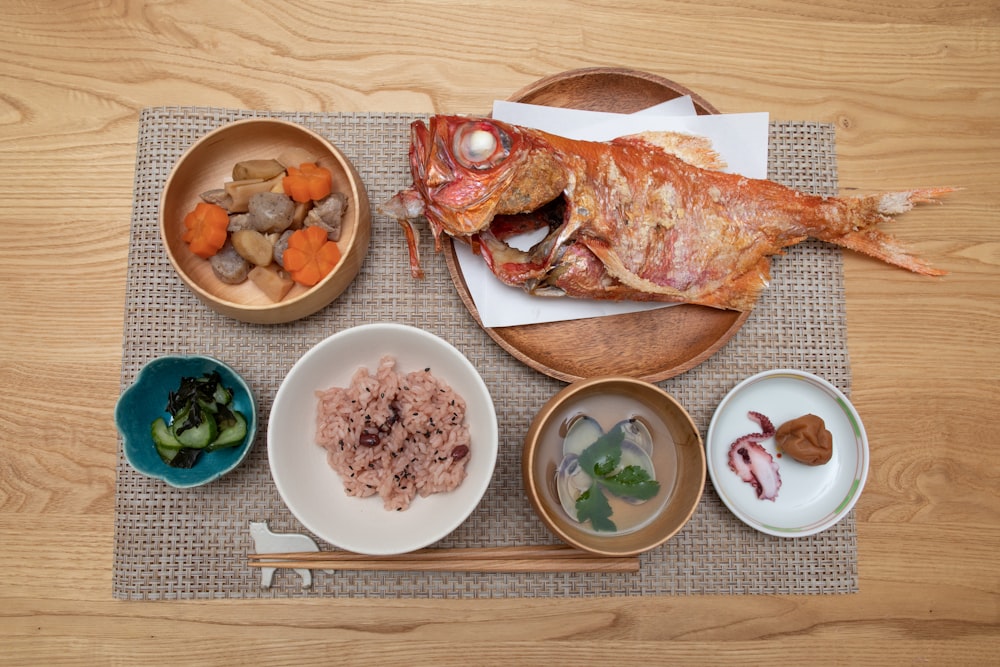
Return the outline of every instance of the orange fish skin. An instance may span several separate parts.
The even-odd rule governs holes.
[[[463,117],[431,116],[428,128],[420,120],[412,124],[410,158],[415,190],[425,203],[424,215],[430,224],[436,238],[443,232],[453,236],[467,236],[488,227],[495,215],[526,213],[559,196],[567,184],[568,173],[542,138],[533,132],[511,131],[507,134],[511,143],[507,156],[500,165],[487,170],[468,169],[456,160],[450,148],[456,125],[461,126],[474,121]]]
[[[720,160],[695,139],[649,133],[602,143],[576,141],[487,119],[435,115],[427,126],[414,122],[410,158],[415,184],[396,197],[418,195],[424,205],[423,213],[437,238],[443,233],[474,243],[497,278],[533,293],[616,300],[683,302],[736,310],[750,310],[770,279],[770,257],[812,236],[927,276],[944,274],[908,253],[892,236],[873,228],[921,202],[931,201],[953,189],[935,188],[854,198],[822,197],[805,194],[769,180],[752,179],[718,170]],[[526,253],[512,248],[490,231],[495,216],[527,214],[560,197],[564,203],[562,222],[552,227],[547,238]],[[460,140],[470,123],[501,138],[500,145],[487,164],[472,164],[454,152],[466,149]],[[662,146],[669,144],[698,165],[685,161]]]

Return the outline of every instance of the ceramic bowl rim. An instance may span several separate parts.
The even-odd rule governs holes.
[[[405,553],[434,544],[453,532],[467,520],[481,504],[494,478],[500,450],[499,426],[493,396],[479,371],[464,353],[447,340],[423,328],[395,322],[375,322],[358,325],[338,331],[317,342],[302,354],[289,370],[278,389],[273,402],[267,428],[268,460],[272,479],[283,503],[300,524],[328,544],[357,553],[372,555],[388,555]],[[291,419],[288,409],[294,410],[296,394],[317,389],[316,382],[302,376],[311,368],[318,368],[317,361],[358,336],[373,338],[379,331],[387,335],[417,336],[433,347],[441,348],[476,389],[480,408],[485,411],[483,426],[489,434],[489,458],[476,480],[466,478],[463,484],[474,483],[469,492],[471,502],[419,537],[400,533],[388,542],[377,539],[360,539],[347,527],[330,528],[326,514],[321,519],[311,515],[311,510],[299,506],[315,499],[300,497],[303,485],[318,484],[316,480],[297,480],[298,486],[293,490],[289,485],[292,473],[287,462],[287,451],[280,454],[273,443],[287,440],[289,433],[277,429],[287,429],[285,422]],[[384,517],[378,496],[361,499],[346,497],[342,499],[349,508],[353,502],[376,503],[377,508],[359,506],[359,514],[367,513],[376,522]],[[338,485],[333,502],[341,503],[342,485],[335,471],[323,461],[323,482]],[[366,358],[357,363],[349,362],[330,376],[349,377],[363,364],[374,370]],[[426,498],[416,497],[415,503],[434,503],[447,504],[449,494],[434,494]],[[453,376],[447,379],[454,390],[459,391]],[[414,505],[404,513],[387,513],[404,516],[418,508]],[[340,386],[347,386],[331,377],[326,387],[335,382]],[[278,410],[286,410],[285,417],[276,416]],[[372,349],[357,354],[375,354]],[[295,424],[305,418],[301,413]],[[312,424],[307,432],[315,433]],[[314,465],[320,466],[321,455]],[[467,403],[472,399],[463,393]],[[393,354],[390,349],[380,354]],[[309,442],[318,450],[319,446]]]
[[[211,355],[191,353],[193,354],[165,354],[152,358],[141,367],[132,383],[122,391],[115,405],[114,415],[116,426],[121,442],[121,450],[129,466],[138,473],[146,477],[160,480],[174,488],[183,489],[199,487],[213,482],[236,469],[246,458],[253,448],[257,438],[258,422],[257,414],[258,408],[257,398],[245,378],[227,363]],[[149,469],[138,461],[133,453],[140,443],[131,441],[122,424],[121,411],[126,410],[135,393],[141,390],[144,377],[153,373],[157,367],[165,364],[178,362],[183,364],[201,362],[223,368],[237,380],[239,386],[232,389],[244,393],[251,408],[247,416],[248,430],[239,455],[226,468],[214,469],[204,468],[204,475],[194,477],[184,482],[178,482],[171,473],[175,470],[165,464],[162,470]],[[148,446],[153,449],[153,443],[149,440]]]

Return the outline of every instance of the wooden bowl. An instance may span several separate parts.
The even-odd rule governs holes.
[[[638,554],[661,545],[681,530],[694,513],[703,493],[706,475],[706,459],[700,434],[689,414],[672,396],[655,385],[629,377],[612,376],[579,381],[569,385],[552,397],[535,416],[523,443],[522,474],[525,490],[538,516],[555,535],[571,546],[605,556],[626,556]],[[604,495],[613,509],[609,518],[617,531],[598,529],[594,520],[576,521],[560,501],[557,478],[568,462],[564,445],[567,427],[582,416],[595,420],[606,434],[613,431],[617,424],[639,421],[646,425],[652,444],[650,459],[659,488],[657,494],[640,504],[628,503],[600,483],[596,475],[585,477],[586,483],[595,482],[602,488],[590,492]],[[576,463],[585,468],[582,454]]]
[[[350,284],[359,272],[369,246],[371,221],[370,204],[365,187],[352,163],[327,139],[299,125],[276,119],[248,119],[229,124],[207,134],[188,149],[174,167],[164,186],[159,215],[160,231],[168,257],[181,278],[203,303],[215,311],[242,321],[269,324],[289,322],[312,314],[335,300]],[[333,191],[345,194],[348,202],[339,245],[342,258],[336,268],[316,285],[309,287],[296,284],[280,302],[273,302],[255,285],[249,281],[234,285],[225,283],[216,277],[208,261],[192,253],[182,238],[184,217],[198,204],[202,192],[223,187],[224,181],[231,180],[232,167],[241,160],[274,158],[284,150],[293,147],[304,148],[330,169],[333,177]]]
[[[662,102],[686,95],[691,97],[697,114],[718,114],[718,110],[701,96],[682,85],[652,73],[616,67],[597,67],[572,70],[555,74],[532,83],[511,95],[508,100],[522,103],[565,108],[622,113],[632,113]]]

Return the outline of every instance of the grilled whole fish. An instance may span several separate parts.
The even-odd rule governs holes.
[[[723,172],[725,166],[704,138],[664,132],[643,133],[600,143],[572,140],[486,118],[432,116],[427,124],[418,120],[411,125],[410,165],[414,184],[383,204],[380,211],[398,220],[407,234],[412,275],[421,276],[415,221],[426,218],[439,249],[441,233],[469,243],[501,281],[536,294],[619,300],[682,302],[736,310],[750,310],[770,278],[770,257],[812,236],[924,275],[944,274],[908,253],[897,240],[874,227],[953,189],[931,188],[852,198],[811,196],[776,183]],[[544,230],[544,238],[525,251],[506,243],[521,232]]]

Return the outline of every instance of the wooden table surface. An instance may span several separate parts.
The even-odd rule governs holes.
[[[750,0],[739,10],[719,1],[457,2],[446,0],[350,2],[195,0],[24,1],[0,4],[0,300],[0,664],[240,663],[481,664],[808,663],[995,664],[1000,646],[1000,326],[1000,8],[994,0],[893,2]],[[672,596],[641,598],[498,600],[312,600],[131,603],[111,599],[116,443],[112,413],[119,389],[124,298],[138,115],[146,105],[199,105],[289,111],[479,112],[539,78],[570,69],[613,65],[651,72],[689,86],[724,112],[769,111],[773,120],[812,120],[836,124],[840,183],[844,193],[943,185],[964,187],[940,206],[923,206],[895,223],[893,231],[950,275],[930,280],[847,253],[845,260],[853,398],[870,436],[873,465],[857,508],[860,593],[836,596]]]

